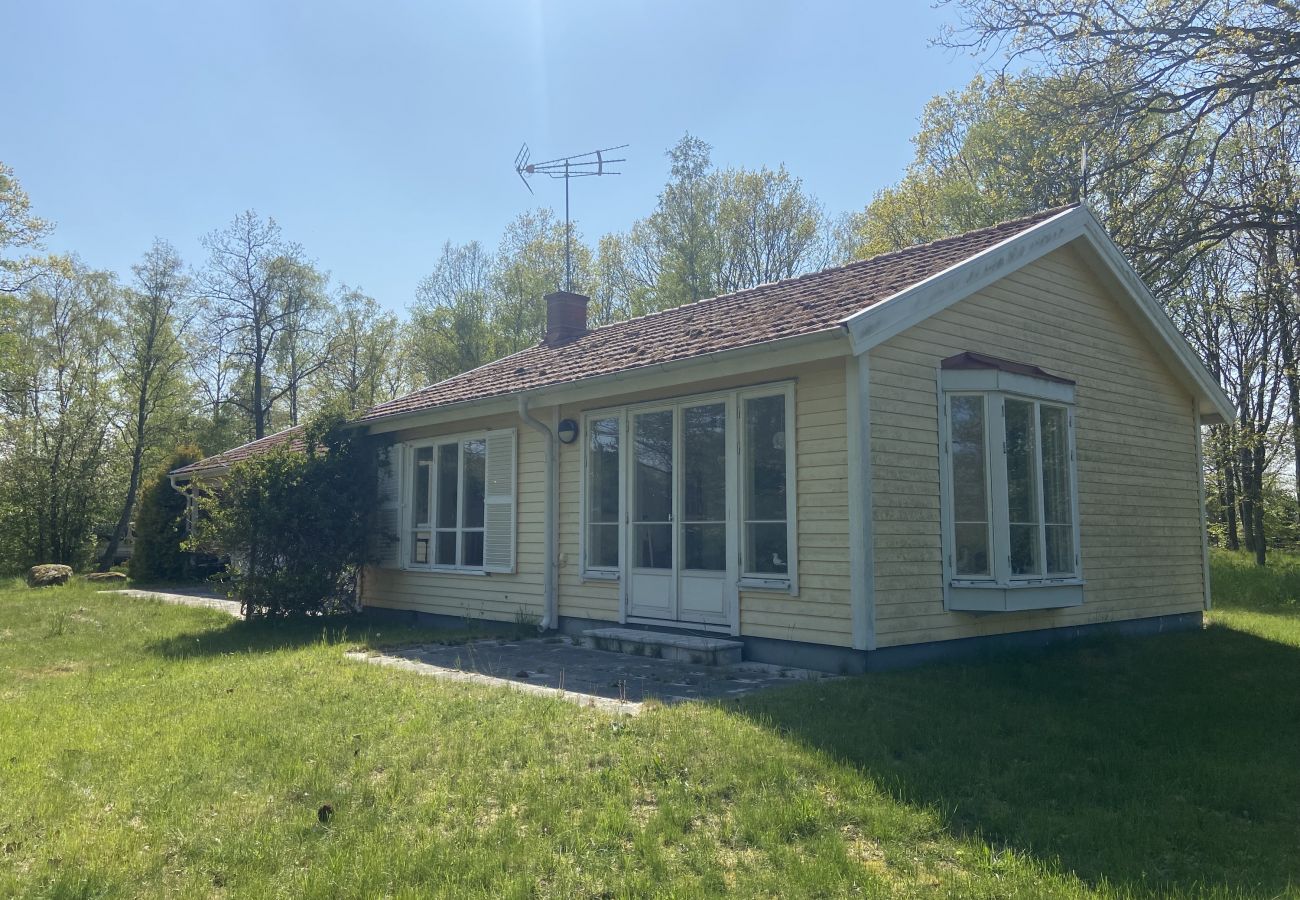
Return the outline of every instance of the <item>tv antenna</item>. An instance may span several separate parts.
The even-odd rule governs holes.
[[[627,148],[627,144],[536,163],[530,162],[530,148],[524,143],[515,158],[515,170],[529,192],[534,193],[528,178],[538,173],[556,179],[563,179],[565,184],[565,291],[572,291],[570,196],[570,182],[571,178],[622,174],[607,168],[610,164],[626,162],[626,158],[610,158],[605,155]]]

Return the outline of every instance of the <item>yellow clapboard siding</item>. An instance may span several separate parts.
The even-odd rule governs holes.
[[[1074,250],[1063,247],[871,350],[871,411],[876,575],[877,645],[884,646],[1200,610],[1203,602],[1198,488],[1191,398]],[[1082,563],[1086,583],[1084,605],[1070,609],[977,616],[943,611],[938,470],[940,464],[936,372],[939,360],[968,349],[1031,364],[1076,381],[1076,420]]]
[[[516,566],[514,574],[480,575],[370,568],[363,583],[363,599],[366,605],[414,610],[451,616],[510,621],[522,610],[529,615],[542,614],[544,471],[545,456],[543,439],[529,428],[521,428],[513,414],[477,418],[446,425],[415,428],[397,433],[394,438],[403,441],[493,429],[513,428],[517,429]]]

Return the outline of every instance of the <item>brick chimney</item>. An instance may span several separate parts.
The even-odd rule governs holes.
[[[587,309],[589,298],[583,295],[566,291],[559,291],[544,295],[547,308],[546,327],[544,343],[550,346],[560,345],[573,341],[587,333]]]

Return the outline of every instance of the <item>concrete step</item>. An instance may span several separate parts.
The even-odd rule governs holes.
[[[582,644],[590,648],[641,656],[686,662],[699,665],[727,665],[740,663],[742,659],[743,643],[739,641],[626,628],[608,627],[583,631]]]

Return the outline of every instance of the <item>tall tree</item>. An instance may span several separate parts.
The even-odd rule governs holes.
[[[120,392],[125,409],[121,422],[124,442],[129,452],[127,483],[118,517],[105,545],[98,565],[105,572],[112,564],[119,545],[126,534],[133,514],[147,452],[159,447],[158,432],[173,422],[187,404],[188,385],[184,381],[185,356],[182,341],[191,317],[187,306],[191,293],[190,282],[176,249],[164,241],[156,240],[141,262],[133,266],[135,286],[121,292],[116,317],[119,337],[112,349]]]
[[[328,392],[342,399],[350,411],[362,410],[396,396],[400,387],[400,368],[399,323],[395,315],[384,310],[375,299],[356,289],[349,289],[345,284],[340,289],[330,330],[333,336],[324,373]]]
[[[1217,169],[1232,162],[1231,144],[1261,105],[1271,105],[1290,116],[1300,107],[1300,7],[1283,0],[953,0],[962,10],[961,24],[944,32],[939,41],[948,46],[1004,56],[1008,62],[1068,80],[1080,79],[1102,88],[1071,107],[1087,127],[1124,135],[1123,148],[1107,165],[1113,169],[1142,168],[1154,151],[1207,155],[1204,177],[1183,183],[1188,198],[1205,206],[1204,215],[1191,220],[1183,241],[1214,240],[1258,226],[1251,203],[1220,203],[1215,194]],[[1284,218],[1290,228],[1300,227],[1300,209],[1291,209]],[[1161,124],[1153,129],[1131,127],[1155,119]]]
[[[499,246],[493,269],[492,284],[494,296],[490,317],[494,357],[505,356],[537,343],[543,336],[545,325],[544,295],[561,289],[565,282],[565,226],[550,209],[537,209],[519,215],[507,225]],[[591,282],[591,251],[576,232],[572,242],[572,270],[574,291],[585,292]]]
[[[332,310],[326,291],[327,278],[312,265],[302,260],[286,256],[272,262],[276,270],[283,316],[283,325],[274,353],[275,387],[267,401],[270,407],[283,398],[286,402],[289,426],[297,426],[303,418],[310,395],[311,383],[327,362],[330,344],[327,332]]]
[[[252,425],[252,436],[255,440],[267,434],[274,394],[273,378],[275,354],[282,335],[293,326],[296,307],[286,299],[291,290],[286,281],[292,270],[286,261],[302,261],[301,248],[285,241],[274,219],[262,220],[252,209],[239,215],[225,228],[206,235],[202,243],[211,255],[198,284],[210,316],[220,331],[236,338],[231,352],[244,362],[248,396],[228,400],[246,411]]]
[[[90,271],[73,258],[50,259],[48,269],[24,288],[17,318],[18,365],[6,369],[0,447],[0,546],[0,556],[16,567],[45,561],[79,565],[89,548],[92,526],[103,509],[104,477],[112,400],[110,385],[111,363],[106,349],[114,338],[110,311],[118,290],[109,274]]]
[[[458,246],[446,242],[434,270],[419,283],[410,314],[410,324],[406,335],[408,360],[412,370],[412,380],[420,384],[431,384],[495,358],[489,322],[495,300],[494,262],[478,241]]]
[[[659,196],[656,209],[627,233],[602,239],[596,266],[598,291],[605,295],[601,307],[634,315],[679,305],[795,275],[826,265],[831,259],[831,227],[819,203],[804,191],[802,183],[785,169],[717,169],[712,165],[710,145],[688,133],[668,153],[671,177]]]
[[[11,168],[0,161],[0,296],[17,293],[40,274],[41,269],[30,253],[41,246],[41,242],[51,229],[51,225],[33,214],[30,199],[17,180]]]

